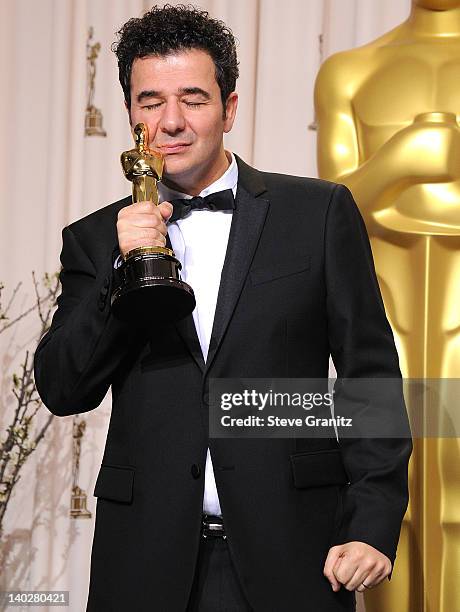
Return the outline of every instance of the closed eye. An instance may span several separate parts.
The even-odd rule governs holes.
[[[160,107],[162,103],[163,102],[158,102],[160,103],[156,103],[142,106],[142,109],[147,110],[152,110]]]
[[[204,102],[195,102],[183,101],[184,104],[188,107],[193,108],[197,108],[201,106],[207,104]],[[156,109],[160,107],[163,103],[164,102],[157,102],[159,103],[155,103],[147,105],[142,106],[142,109],[147,110],[147,111]]]

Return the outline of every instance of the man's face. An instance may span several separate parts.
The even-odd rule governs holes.
[[[226,116],[224,120],[220,90],[215,77],[215,67],[212,58],[204,51],[194,49],[159,57],[155,56],[134,59],[131,75],[131,97],[130,120],[133,127],[139,122],[147,124],[149,131],[149,146],[161,152],[165,157],[164,173],[171,185],[198,192],[222,175],[228,165],[223,147],[223,133],[230,131],[235,117],[237,102],[237,93],[230,94],[226,106]]]

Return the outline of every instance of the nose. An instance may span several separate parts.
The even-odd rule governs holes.
[[[160,129],[164,132],[170,135],[173,135],[185,129],[185,119],[179,101],[175,99],[169,99],[163,107],[163,111],[159,125]]]

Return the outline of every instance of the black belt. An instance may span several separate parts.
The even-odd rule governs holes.
[[[203,514],[202,519],[202,527],[201,534],[203,538],[221,538],[226,539],[226,535],[223,523],[222,517],[218,516]]]

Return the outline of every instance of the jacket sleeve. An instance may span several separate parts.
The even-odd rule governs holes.
[[[60,417],[92,410],[100,404],[113,380],[117,370],[136,336],[127,324],[121,323],[113,317],[110,311],[110,298],[116,278],[116,272],[113,267],[112,253],[107,253],[107,260],[98,268],[83,249],[71,226],[63,229],[60,279],[62,290],[57,302],[58,307],[54,315],[51,326],[40,342],[35,353],[34,366],[36,387],[44,403],[51,412]]]
[[[335,403],[335,413],[345,416],[342,411],[352,404],[341,396],[341,381],[365,379],[372,384],[372,379],[391,379],[393,392],[391,404],[376,396],[362,403],[364,410],[356,416],[371,417],[375,423],[381,422],[388,429],[385,419],[392,419],[398,422],[398,436],[384,437],[366,436],[366,431],[358,437],[338,437],[342,456],[350,481],[344,493],[344,507],[342,524],[334,545],[356,540],[368,543],[385,554],[394,563],[402,520],[408,503],[408,463],[412,448],[412,444],[402,388],[398,357],[391,328],[388,322],[375,271],[370,244],[364,222],[349,190],[344,185],[337,185],[332,196],[327,214],[325,244],[325,266],[327,289],[328,330],[331,353],[337,373]]]

